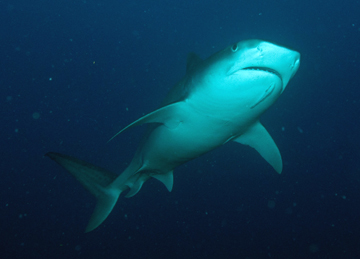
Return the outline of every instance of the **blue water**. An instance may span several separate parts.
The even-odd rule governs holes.
[[[0,258],[360,258],[360,209],[360,159],[358,134],[360,109],[360,1],[313,0],[245,1],[224,0],[220,1],[102,1],[98,0],[52,1],[0,1],[0,105],[1,109]],[[140,127],[129,130],[107,144],[107,140],[124,126],[156,108],[171,87],[184,75],[187,53],[194,52],[204,58],[234,42],[251,38],[265,39],[295,49],[301,53],[301,67],[275,105],[264,114],[261,120],[276,142],[283,156],[284,169],[280,177],[253,149],[234,143],[230,143],[175,170],[174,188],[170,194],[159,181],[149,179],[137,195],[128,199],[121,197],[107,220],[92,233],[83,233],[96,201],[67,172],[44,155],[48,151],[66,153],[120,174],[130,160],[145,128]]]

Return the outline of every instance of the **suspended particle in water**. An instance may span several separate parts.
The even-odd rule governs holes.
[[[315,253],[319,251],[319,246],[316,244],[312,244],[309,246],[309,250],[311,253]]]
[[[274,200],[269,200],[267,206],[269,207],[267,208],[273,209],[274,208],[276,204]]]
[[[40,114],[38,112],[34,112],[32,115],[33,119],[39,119],[40,118]]]

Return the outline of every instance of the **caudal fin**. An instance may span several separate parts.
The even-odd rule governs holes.
[[[117,177],[117,175],[104,169],[73,157],[53,152],[46,153],[46,155],[66,169],[71,174],[91,193],[96,197],[97,203],[94,211],[86,228],[86,232],[92,231],[100,225],[108,216],[117,202],[118,198],[123,190],[119,188],[110,188],[111,184]]]

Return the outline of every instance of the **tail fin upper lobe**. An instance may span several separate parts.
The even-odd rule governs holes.
[[[97,203],[94,211],[86,228],[86,232],[92,231],[102,223],[107,218],[117,201],[122,191],[128,187],[120,188],[111,188],[111,185],[117,177],[117,175],[104,169],[73,157],[53,152],[46,153],[46,155],[66,169],[71,174],[91,193],[96,197]]]

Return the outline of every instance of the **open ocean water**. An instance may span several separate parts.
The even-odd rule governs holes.
[[[268,258],[360,258],[360,140],[359,135],[360,97],[360,1],[353,0],[271,1],[259,0],[131,1],[77,0],[68,1],[20,0],[0,0],[0,107],[1,111],[0,232],[0,258]],[[148,180],[136,196],[128,199],[122,195],[110,216],[99,228],[85,235],[84,231],[96,201],[68,172],[43,155],[50,151],[69,154],[120,174],[130,161],[146,127],[137,127],[125,132],[109,143],[108,139],[123,127],[159,106],[166,93],[185,73],[187,53],[194,52],[205,58],[235,42],[253,38],[265,39],[301,52],[300,69],[277,102],[260,119],[279,147],[284,163],[283,173],[279,175],[251,148],[234,143],[229,143],[176,169],[174,175],[174,188],[170,194],[158,180]]]

